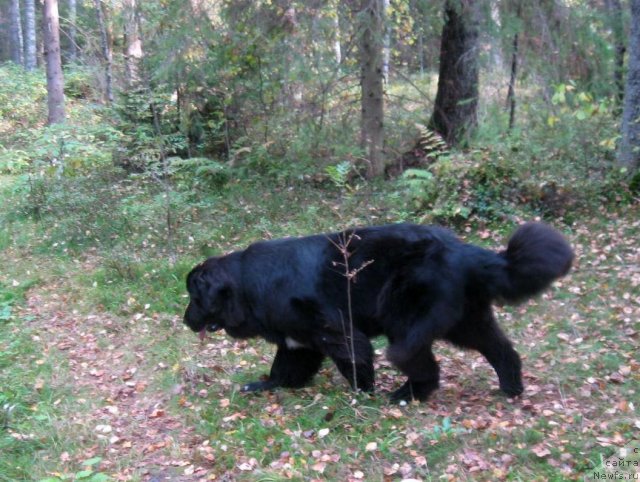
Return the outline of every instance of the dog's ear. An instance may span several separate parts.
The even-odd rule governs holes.
[[[203,298],[207,293],[209,289],[209,283],[206,276],[202,265],[197,265],[188,275],[186,281],[186,285],[188,293],[193,297]]]
[[[225,326],[234,327],[238,327],[245,323],[245,316],[238,291],[235,285],[229,280],[227,280],[222,286],[218,286],[215,295],[220,303],[225,323]]]

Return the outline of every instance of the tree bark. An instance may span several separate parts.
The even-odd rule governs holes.
[[[140,19],[136,0],[124,0],[124,7],[125,21],[124,25],[125,63],[125,81],[128,89],[134,88],[140,84],[140,63],[143,57],[142,44],[140,34]]]
[[[31,71],[35,69],[37,65],[36,48],[36,31],[35,0],[25,0],[25,37],[24,35],[25,43],[25,66],[26,70]]]
[[[382,46],[383,26],[382,18],[383,12],[382,0],[362,0],[359,15],[361,83],[361,144],[368,158],[368,177],[372,178],[382,175],[384,171],[384,160],[383,155],[384,139],[383,70],[382,66],[383,58]]]
[[[628,45],[629,53],[629,59],[622,118],[621,137],[618,154],[619,165],[628,169],[631,174],[635,174],[640,167],[640,0],[631,0],[631,28]]]
[[[11,0],[9,6],[10,36],[10,53],[12,62],[18,65],[24,65],[23,47],[24,49],[22,26],[20,10],[20,0]]]
[[[339,2],[335,2],[334,11],[334,15],[332,19],[334,34],[332,43],[332,47],[336,64],[340,65],[342,61],[341,36],[340,27],[340,15]]]
[[[44,0],[43,27],[44,44],[46,61],[48,104],[48,124],[52,124],[64,122],[65,118],[64,97],[64,80],[63,76],[60,52],[58,4],[57,0]]]
[[[478,49],[477,0],[447,0],[445,6],[445,20],[441,40],[438,87],[434,109],[429,126],[440,134],[450,145],[459,145],[466,142],[477,126],[478,82]]]
[[[71,63],[75,63],[78,57],[77,34],[77,30],[76,26],[77,20],[77,0],[68,0],[68,32],[69,44],[68,61]]]
[[[94,4],[96,11],[97,19],[101,37],[101,48],[103,57],[105,73],[105,96],[108,103],[110,104],[114,101],[112,82],[112,55],[109,43],[106,23],[104,14],[102,9],[101,0],[94,0]]]
[[[508,87],[507,102],[507,106],[509,110],[509,123],[508,128],[510,132],[513,128],[515,123],[515,111],[516,107],[515,86],[517,75],[519,39],[519,33],[517,30],[514,34],[512,44],[512,50],[511,73]],[[516,16],[519,22],[521,16],[521,2],[518,1],[516,12]]]
[[[610,23],[613,36],[615,50],[614,67],[614,75],[615,97],[617,109],[619,115],[623,104],[625,84],[624,75],[624,58],[626,50],[625,44],[623,20],[623,12],[620,0],[606,0],[606,6],[610,16]]]
[[[391,25],[388,17],[390,6],[390,0],[383,0],[382,5],[382,31],[384,32],[383,37],[383,78],[385,83],[388,84],[389,80],[389,75],[391,52]]]

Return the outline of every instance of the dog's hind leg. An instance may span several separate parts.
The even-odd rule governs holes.
[[[323,354],[317,351],[306,348],[299,348],[291,349],[286,346],[279,346],[267,380],[254,382],[247,384],[242,387],[242,392],[248,392],[268,390],[278,387],[298,388],[307,385],[318,371],[324,358]]]
[[[466,316],[456,328],[446,335],[446,339],[459,346],[477,350],[485,357],[495,370],[499,380],[500,389],[510,397],[519,396],[524,390],[521,371],[521,360],[508,338],[499,327],[490,308],[480,311],[476,311],[470,316]]]
[[[370,341],[365,334],[354,328],[346,334],[339,332],[323,332],[315,342],[323,353],[332,359],[340,372],[347,380],[353,389],[368,392],[373,391],[375,378],[373,365],[374,351]]]
[[[433,354],[431,346],[431,341],[425,345],[413,355],[409,357],[404,357],[399,345],[390,344],[388,355],[389,358],[404,374],[408,376],[408,380],[397,390],[391,394],[391,400],[397,402],[414,400],[426,401],[432,392],[439,387],[439,366]]]

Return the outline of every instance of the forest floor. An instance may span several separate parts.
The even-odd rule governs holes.
[[[81,435],[79,450],[74,454],[65,451],[60,454],[60,462],[71,467],[96,457],[100,458],[100,469],[115,480],[186,481],[205,479],[213,472],[203,464],[193,465],[197,458],[206,463],[206,458],[196,457],[197,448],[206,448],[206,438],[195,433],[195,427],[179,417],[180,413],[171,413],[167,406],[171,398],[181,392],[179,384],[170,391],[161,391],[155,383],[157,373],[170,368],[162,363],[156,364],[149,359],[146,347],[150,340],[144,338],[153,330],[154,320],[143,316],[126,321],[104,312],[82,313],[74,308],[64,290],[54,284],[47,284],[30,290],[25,304],[19,311],[20,316],[31,320],[31,328],[38,332],[37,341],[44,345],[43,357],[50,351],[57,351],[64,367],[63,375],[56,376],[52,382],[67,385],[72,391],[71,399],[78,405],[77,410],[66,410],[65,430]],[[49,475],[60,475],[55,471]]]
[[[0,481],[45,480],[201,481],[208,480],[530,480],[576,480],[606,472],[605,461],[625,448],[640,449],[640,338],[640,249],[640,209],[636,205],[623,212],[602,213],[574,224],[569,236],[577,254],[573,272],[542,297],[519,307],[498,308],[498,317],[523,358],[525,394],[513,400],[498,393],[496,376],[481,356],[440,344],[435,348],[442,368],[442,386],[427,403],[399,406],[388,403],[388,394],[401,383],[397,371],[385,360],[383,340],[376,341],[376,395],[353,394],[331,364],[326,364],[309,388],[254,395],[240,394],[237,387],[268,371],[274,349],[261,341],[234,341],[219,332],[202,342],[182,326],[181,313],[159,313],[146,306],[118,315],[100,308],[87,291],[104,258],[86,254],[56,267],[57,260],[36,251],[7,246],[1,251],[8,270],[0,274],[0,286],[18,285],[38,271],[38,281],[28,288],[8,319],[0,324],[0,402],[21,405],[11,414],[7,411],[0,437],[0,468],[11,467],[16,475],[0,476]],[[638,472],[637,465],[628,465],[625,470]],[[25,348],[14,348],[22,336]]]

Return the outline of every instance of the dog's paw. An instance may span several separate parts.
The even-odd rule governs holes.
[[[400,403],[404,402],[407,403],[415,400],[423,402],[427,400],[433,391],[438,388],[438,382],[413,382],[407,381],[397,390],[391,394],[391,399],[393,402]]]
[[[500,387],[501,391],[505,393],[507,396],[511,398],[516,397],[522,394],[524,390],[524,388],[522,384],[516,384],[514,385],[506,386],[502,386]]]
[[[249,383],[242,386],[240,391],[244,393],[256,392],[267,391],[271,390],[277,387],[279,385],[269,380],[259,381]]]

